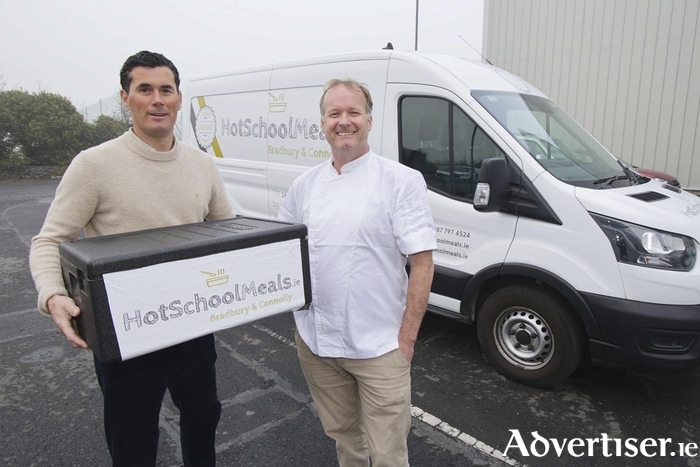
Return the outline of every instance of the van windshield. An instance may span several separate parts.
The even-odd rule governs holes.
[[[474,97],[523,147],[541,166],[561,181],[573,185],[601,189],[626,186],[639,183],[640,179],[623,164],[619,163],[594,139],[567,114],[548,99],[536,96],[505,92],[483,91],[471,91]]]

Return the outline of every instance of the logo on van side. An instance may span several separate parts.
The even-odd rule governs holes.
[[[285,97],[284,93],[280,93],[277,97],[271,93],[269,91],[268,94],[272,100],[269,104],[269,113],[281,113],[285,112],[287,104],[285,101]]]
[[[203,149],[207,149],[212,146],[216,133],[216,116],[211,106],[205,105],[197,113],[195,124],[195,133],[198,143]]]

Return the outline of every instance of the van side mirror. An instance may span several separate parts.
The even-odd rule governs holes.
[[[473,205],[476,210],[482,212],[492,212],[504,209],[511,196],[511,192],[508,180],[508,168],[506,158],[489,158],[482,162],[479,179],[476,187],[473,201]]]

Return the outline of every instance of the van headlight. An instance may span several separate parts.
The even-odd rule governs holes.
[[[591,213],[593,218],[601,228],[608,238],[618,261],[625,263],[654,268],[688,271],[693,268],[696,257],[696,243],[692,238],[677,234],[662,231]]]

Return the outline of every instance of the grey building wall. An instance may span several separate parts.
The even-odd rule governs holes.
[[[485,0],[483,54],[495,65],[524,78],[549,96],[616,156],[635,165],[675,174],[686,189],[700,190],[700,35],[698,31],[700,0]]]

